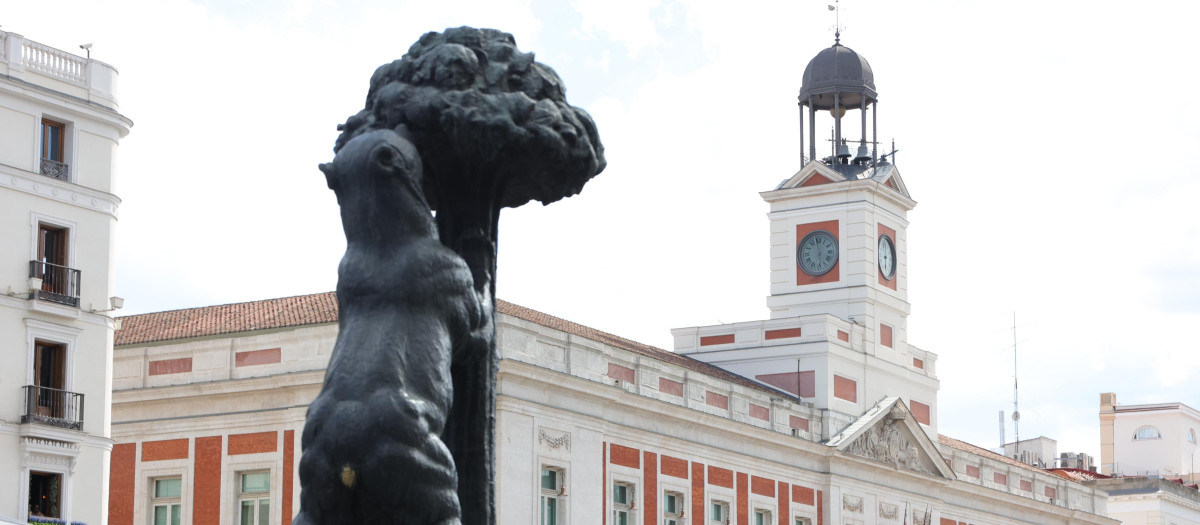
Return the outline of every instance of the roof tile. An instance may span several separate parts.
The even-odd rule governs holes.
[[[315,294],[168,311],[120,317],[121,329],[115,332],[114,344],[119,347],[157,342],[337,322],[338,308],[335,291]],[[497,310],[501,313],[573,335],[579,336],[727,381],[794,401],[801,401],[795,396],[712,365],[662,349],[634,341],[502,300],[497,300]]]

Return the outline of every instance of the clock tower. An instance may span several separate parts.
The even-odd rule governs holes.
[[[875,128],[878,95],[868,60],[840,43],[840,36],[833,46],[818,53],[806,66],[799,98],[801,122],[802,169],[771,190],[760,194],[769,205],[770,249],[770,295],[766,298],[770,316],[768,320],[674,329],[675,351],[764,383],[812,403],[824,413],[819,428],[809,428],[823,440],[835,435],[886,396],[899,396],[931,437],[936,440],[936,356],[908,343],[907,214],[916,205],[893,161],[878,153]],[[814,122],[819,118],[833,119],[830,155],[817,158]],[[844,137],[842,124],[848,115],[858,117],[860,135],[855,141]],[[851,154],[850,145],[857,143],[856,154]]]

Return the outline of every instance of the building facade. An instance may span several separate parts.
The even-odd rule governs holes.
[[[1178,402],[1118,406],[1115,393],[1101,393],[1100,399],[1101,449],[1101,472],[1106,475],[1123,476],[1145,476],[1149,475],[1183,479],[1194,484],[1198,448],[1197,435],[1200,431],[1200,411]]]
[[[838,43],[817,55],[805,71],[800,107],[808,112],[810,140],[816,110],[834,109],[837,149],[828,159],[810,160],[780,185],[762,195],[770,207],[770,319],[673,330],[674,351],[655,348],[502,301],[497,306],[497,342],[501,356],[496,414],[498,523],[649,525],[1106,524],[1105,493],[938,433],[936,355],[907,343],[907,213],[916,205],[896,167],[867,145],[867,113],[876,103],[873,75],[865,59]],[[122,317],[113,364],[113,452],[109,522],[114,525],[290,525],[299,497],[297,466],[305,409],[317,395],[337,334],[336,297],[331,293]],[[863,136],[855,156],[840,136],[845,109],[859,111]]]
[[[1106,523],[1104,493],[946,436],[929,439],[924,426],[897,396],[882,397],[849,425],[826,431],[823,411],[800,397],[709,364],[500,301],[498,333],[502,357],[497,408],[498,507],[500,523],[693,523],[772,524],[923,523]],[[330,293],[123,317],[114,358],[113,450],[110,524],[226,525],[246,522],[287,525],[299,507],[298,463],[305,408],[317,394],[337,334],[335,295]]]
[[[121,301],[113,298],[113,236],[120,199],[113,194],[117,146],[133,123],[118,112],[116,92],[117,71],[111,66],[37,43],[18,34],[0,31],[0,248],[0,287],[0,344],[7,364],[0,368],[0,519],[22,521],[36,514],[98,525],[106,520],[110,440],[110,410],[113,319],[105,314]]]

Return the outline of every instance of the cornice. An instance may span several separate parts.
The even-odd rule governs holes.
[[[69,110],[77,114],[102,122],[106,122],[116,127],[119,137],[127,136],[133,124],[132,120],[120,114],[117,110],[89,100],[55,90],[51,88],[4,74],[0,74],[0,79],[6,82],[0,82],[0,88],[15,96],[21,96],[44,104],[56,106]]]
[[[0,164],[0,187],[8,188],[25,193],[76,206],[81,208],[106,214],[116,219],[118,207],[122,200],[115,195],[38,174],[31,173],[11,166]]]

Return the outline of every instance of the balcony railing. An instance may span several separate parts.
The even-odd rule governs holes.
[[[79,307],[80,271],[63,266],[43,262],[30,260],[30,278],[42,279],[42,285],[40,290],[33,290],[29,299],[38,299],[75,307]]]
[[[84,410],[84,394],[71,392],[33,385],[28,385],[23,387],[25,391],[26,408],[20,423],[34,423],[76,430],[82,430]]]
[[[65,163],[49,159],[41,159],[41,166],[40,168],[41,174],[63,181],[69,181],[69,165]]]

